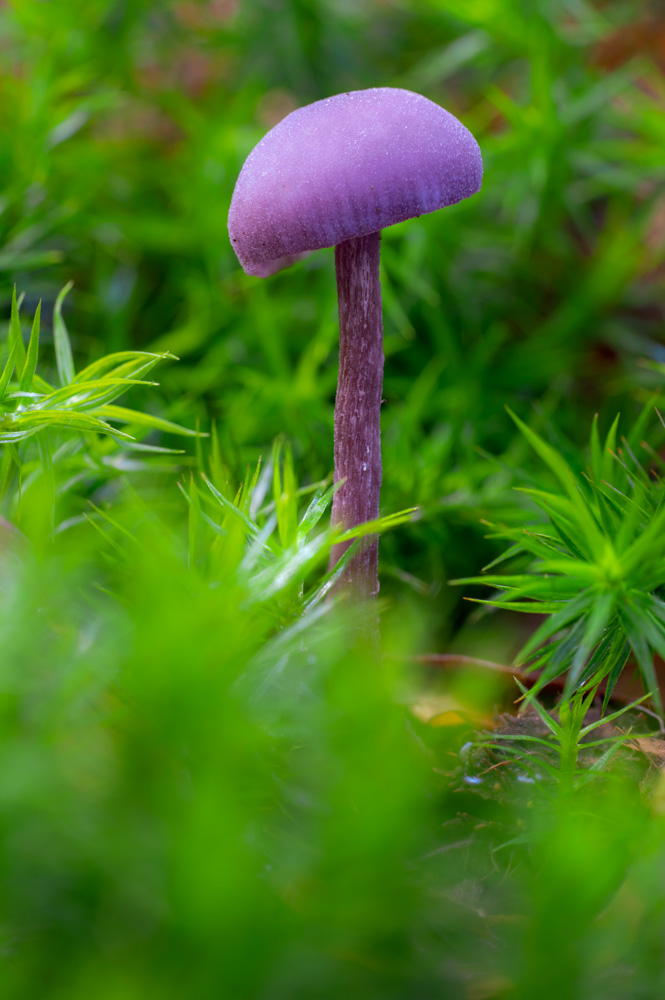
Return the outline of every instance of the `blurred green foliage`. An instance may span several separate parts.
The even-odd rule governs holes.
[[[468,755],[478,715],[436,728],[419,721],[406,707],[423,688],[439,689],[409,661],[421,650],[454,650],[507,661],[528,638],[512,618],[470,611],[448,579],[474,575],[501,551],[482,519],[512,538],[535,517],[531,500],[511,488],[543,477],[543,469],[503,409],[512,408],[580,475],[594,412],[604,437],[619,409],[625,435],[662,383],[665,240],[663,17],[658,5],[636,0],[265,0],[59,0],[0,4],[0,310],[9,324],[14,283],[37,335],[23,357],[11,332],[1,362],[15,354],[3,392],[4,431],[41,419],[52,391],[74,411],[106,406],[135,440],[51,418],[29,437],[3,443],[0,566],[0,929],[3,994],[8,1000],[157,997],[366,998],[645,998],[663,994],[663,782],[627,751],[593,781],[565,797],[548,773]],[[226,215],[237,172],[257,139],[290,109],[332,93],[377,85],[415,88],[459,116],[479,139],[485,163],[484,190],[467,203],[387,230],[381,243],[386,335],[383,511],[419,506],[419,515],[381,538],[384,663],[379,670],[354,615],[321,600],[331,535],[324,526],[332,451],[337,325],[332,252],[323,251],[266,282],[243,276],[227,240]],[[158,367],[160,386],[139,386],[143,354],[91,370],[119,380],[71,395],[75,370],[125,350],[180,358]],[[462,701],[486,717],[505,699],[501,689],[472,672],[457,681]],[[181,447],[183,427],[194,438],[185,455],[146,449]],[[110,396],[127,390],[126,422]]]

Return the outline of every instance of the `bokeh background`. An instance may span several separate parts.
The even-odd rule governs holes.
[[[187,508],[169,468],[158,486],[148,474],[121,488],[82,473],[58,498],[56,528],[76,514],[76,526],[0,563],[0,951],[10,1000],[284,998],[558,998],[648,1000],[663,994],[663,791],[654,808],[633,776],[620,788],[564,808],[526,783],[465,786],[460,731],[426,727],[399,702],[409,702],[398,661],[418,652],[466,651],[500,660],[516,649],[521,625],[495,615],[487,633],[449,579],[475,574],[501,549],[482,520],[518,523],[525,501],[512,490],[536,461],[504,410],[508,405],[581,468],[594,412],[605,430],[620,409],[627,427],[662,384],[665,361],[665,16],[659,0],[84,0],[0,0],[0,315],[8,318],[14,282],[29,319],[42,299],[42,374],[49,375],[52,305],[65,282],[75,282],[63,308],[78,365],[126,347],[173,352],[181,361],[158,367],[160,387],[129,401],[188,427],[215,430],[231,492],[280,434],[291,443],[299,483],[312,484],[331,474],[337,327],[333,251],[323,251],[264,282],[244,276],[229,245],[225,222],[235,179],[248,152],[267,130],[295,107],[344,90],[386,85],[415,89],[456,114],[479,140],[486,166],[482,193],[458,206],[391,228],[382,243],[386,344],[383,513],[419,505],[420,516],[381,538],[384,646],[396,656],[375,675],[340,624],[302,640],[292,597],[249,606],[235,576],[243,545],[217,555],[212,580],[187,568]],[[462,676],[457,691],[475,704],[474,728],[491,716],[500,696]],[[88,498],[112,511],[101,537],[82,516]],[[175,468],[194,468],[194,446]],[[11,490],[1,510],[13,516]]]

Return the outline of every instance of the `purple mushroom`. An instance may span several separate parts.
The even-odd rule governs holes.
[[[381,293],[379,274],[380,231],[387,226],[456,203],[481,189],[483,159],[473,135],[451,114],[421,95],[400,89],[379,88],[336,95],[294,111],[270,131],[249,154],[235,186],[228,219],[230,241],[246,274],[264,278],[293,263],[302,253],[334,245],[338,291],[340,330],[339,374],[335,409],[334,482],[345,481],[333,497],[332,520],[348,529],[378,517],[381,480],[380,414],[384,358]],[[378,535],[368,536],[345,570],[344,583],[363,598],[378,594]],[[340,543],[332,549],[331,566],[339,559],[350,543]]]

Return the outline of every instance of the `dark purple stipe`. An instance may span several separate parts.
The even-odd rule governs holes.
[[[333,500],[333,520],[351,527],[378,516],[381,472],[379,420],[383,363],[381,305],[378,267],[380,230],[401,221],[451,205],[475,194],[482,184],[482,156],[474,137],[453,115],[419,94],[396,88],[375,88],[336,95],[296,110],[267,133],[248,156],[235,186],[228,219],[230,241],[246,274],[267,277],[309,251],[335,245],[341,332],[339,385],[335,413],[335,481],[348,480]],[[377,570],[378,538],[368,539],[341,581],[365,597],[378,591]],[[332,564],[339,558],[345,547],[340,544],[333,549]]]
[[[381,290],[379,276],[380,233],[376,232],[340,243],[335,250],[340,329],[339,371],[335,410],[334,460],[334,482],[346,480],[334,495],[331,522],[350,528],[378,518],[382,473],[380,419],[384,358]],[[359,539],[360,550],[352,559],[344,573],[344,584],[362,599],[378,594],[378,535],[370,535]],[[334,566],[351,543],[345,542],[335,546],[331,552],[330,567]]]

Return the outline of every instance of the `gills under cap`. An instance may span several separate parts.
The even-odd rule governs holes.
[[[263,278],[278,269],[282,258],[295,258],[304,252],[331,246],[457,202],[479,191],[482,179],[482,160],[478,145],[469,131],[450,113],[421,95],[397,88],[379,88],[336,95],[292,112],[263,138],[248,156],[237,181],[229,213],[229,236],[245,273]]]

